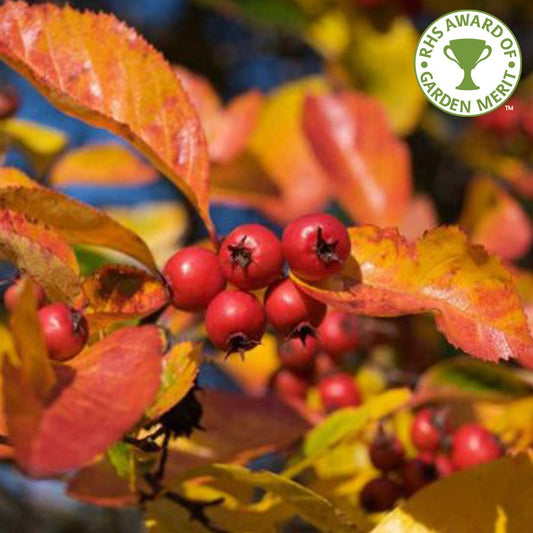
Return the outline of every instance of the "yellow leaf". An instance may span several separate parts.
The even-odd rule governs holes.
[[[402,506],[392,511],[371,533],[434,533],[438,532],[469,533],[493,532],[498,533],[524,533],[531,530],[533,519],[533,507],[531,503],[531,489],[533,485],[533,464],[532,457],[525,454],[514,457],[508,457],[471,469],[456,473],[428,486],[416,494]]]
[[[154,168],[143,161],[135,154],[121,145],[116,143],[90,144],[70,151],[56,162],[50,173],[50,183],[55,186],[60,186],[76,184],[83,184],[103,186],[132,185],[146,184],[157,180],[158,174]]]
[[[347,66],[353,76],[359,80],[365,90],[380,100],[386,108],[393,127],[399,134],[409,134],[417,124],[426,103],[426,99],[419,87],[414,74],[413,59],[418,39],[418,34],[412,22],[406,17],[395,17],[390,26],[384,31],[374,28],[369,21],[362,18],[354,19],[351,30],[352,45],[347,54]]]

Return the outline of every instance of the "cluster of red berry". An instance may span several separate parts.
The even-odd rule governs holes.
[[[520,131],[533,138],[533,102],[520,99],[517,97],[513,97],[507,102],[507,106],[502,106],[491,112],[474,118],[477,126],[484,130],[490,131],[503,137],[507,137]],[[508,110],[508,106],[512,106],[512,110]]]
[[[70,307],[66,303],[58,302],[46,305],[46,294],[40,285],[34,283],[35,298],[38,308],[38,317],[48,353],[50,358],[59,361],[64,361],[73,357],[83,349],[88,339],[88,327],[87,320],[81,312]],[[16,307],[21,287],[17,279],[4,293],[4,306],[10,313]]]
[[[205,320],[208,337],[215,346],[227,354],[237,352],[241,354],[257,345],[265,332],[267,322],[285,338],[294,340],[293,346],[299,343],[299,350],[309,352],[313,349],[313,337],[326,312],[326,306],[308,296],[288,277],[283,277],[285,259],[293,272],[302,278],[311,281],[320,281],[339,271],[350,253],[350,240],[347,230],[339,220],[329,214],[315,214],[298,218],[286,227],[281,240],[267,228],[256,224],[239,226],[224,238],[217,253],[200,247],[185,247],[170,258],[162,271],[171,291],[172,303],[177,309],[192,312],[206,311]],[[266,289],[262,303],[252,291]],[[236,288],[225,289],[228,282]]]
[[[381,476],[368,482],[360,493],[360,503],[367,512],[378,512],[392,509],[400,497],[408,497],[436,479],[447,476],[457,470],[462,470],[494,460],[503,455],[503,448],[495,436],[478,423],[463,424],[453,432],[445,410],[439,410],[431,408],[424,408],[415,415],[411,428],[411,440],[420,453],[412,459],[406,459],[404,445],[393,435],[388,433],[380,426],[369,448],[369,455],[373,466],[382,472]]]

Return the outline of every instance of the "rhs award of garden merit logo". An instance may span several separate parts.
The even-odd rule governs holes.
[[[424,32],[419,41],[415,56],[415,72],[419,85],[430,102],[440,109],[450,114],[461,116],[473,116],[485,114],[503,105],[513,93],[520,79],[522,59],[518,43],[513,33],[501,20],[485,12],[474,10],[461,10],[446,14],[433,22]]]

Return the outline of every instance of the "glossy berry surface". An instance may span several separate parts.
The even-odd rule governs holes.
[[[289,278],[285,278],[276,282],[270,286],[265,296],[265,309],[269,323],[284,336],[299,336],[304,339],[310,331],[314,334],[314,329],[321,323],[326,311],[326,306],[320,302],[311,298],[298,288]]]
[[[199,247],[187,247],[175,253],[167,262],[163,270],[163,274],[170,288],[172,304],[177,308],[185,311],[196,312],[204,310],[215,296],[223,290],[227,283],[220,267],[217,255],[212,251]]]
[[[316,355],[320,347],[319,341],[309,334],[304,340],[297,338],[286,339],[279,347],[278,354],[282,366],[296,372],[301,372],[305,373],[309,372],[313,369]]]
[[[351,375],[339,372],[328,376],[323,377],[318,384],[318,388],[321,400],[327,411],[331,411],[340,408],[359,405],[361,402],[361,395]]]
[[[472,423],[463,425],[453,434],[452,441],[451,458],[454,465],[461,470],[492,461],[499,458],[503,455],[503,449],[495,436],[479,424]]]
[[[324,350],[335,358],[338,359],[358,346],[360,337],[359,332],[359,324],[358,317],[354,315],[334,310],[329,310],[322,321],[318,329],[318,335]]]
[[[415,458],[405,462],[401,468],[400,476],[401,474],[403,492],[407,497],[410,496],[425,486],[434,481],[438,478],[438,472],[433,462],[424,460],[419,458]]]
[[[281,277],[284,260],[280,241],[275,234],[265,227],[257,224],[240,225],[226,236],[221,245],[218,255],[222,271],[229,282],[237,287],[248,290],[255,290],[267,286]]]
[[[225,290],[217,295],[208,306],[206,313],[205,322],[208,335],[213,344],[228,355],[235,352],[242,353],[255,347],[260,341],[265,331],[266,319],[263,307],[259,301],[253,294],[237,289],[232,290]]]
[[[413,443],[419,450],[423,451],[434,452],[438,450],[441,445],[442,439],[445,434],[445,421],[443,415],[433,409],[426,408],[419,411],[414,418],[411,428],[411,438]]]
[[[15,308],[18,301],[20,290],[20,284],[19,280],[16,280],[8,287],[4,293],[3,300],[4,306],[9,312],[13,312]],[[34,282],[33,287],[35,300],[36,300],[38,309],[42,307],[46,302],[46,295],[43,288],[38,284]]]
[[[401,494],[400,488],[396,482],[390,479],[383,477],[370,480],[363,488],[360,494],[360,503],[364,510],[369,513],[386,511],[392,509],[399,498]]]
[[[369,453],[370,459],[374,467],[384,472],[388,472],[396,469],[400,467],[404,460],[405,452],[402,443],[394,436],[387,433],[380,428],[376,434],[369,448]]]
[[[303,400],[306,395],[308,387],[307,381],[300,375],[288,369],[280,369],[274,376],[272,380],[272,388],[276,395],[288,402],[296,400]]]
[[[74,310],[64,303],[55,303],[42,307],[38,312],[38,317],[45,341],[48,354],[51,359],[62,361],[68,360],[80,352],[84,347],[88,337],[88,325],[84,316],[79,312]]]
[[[335,217],[326,213],[301,216],[292,222],[285,228],[282,238],[283,253],[292,271],[302,278],[311,281],[320,281],[341,270],[350,252],[351,247],[349,235],[344,225]]]

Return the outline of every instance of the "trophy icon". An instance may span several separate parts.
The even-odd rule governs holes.
[[[445,46],[443,51],[445,56],[456,63],[464,71],[464,75],[463,79],[456,89],[465,90],[475,90],[480,88],[473,82],[471,74],[474,68],[482,61],[486,59],[491,55],[492,49],[484,40],[468,38],[451,40],[449,44]],[[483,57],[485,50],[489,52]],[[449,55],[450,51],[453,55]]]

